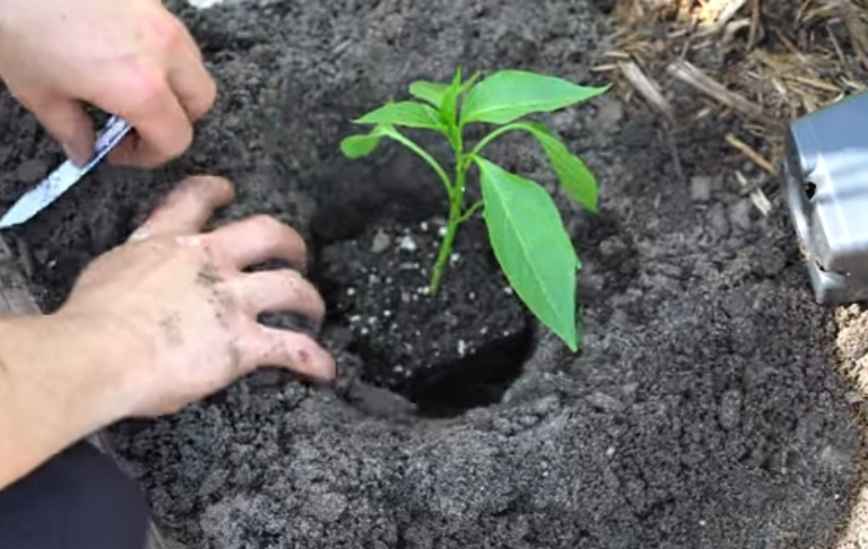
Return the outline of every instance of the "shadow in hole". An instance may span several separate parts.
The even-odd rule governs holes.
[[[416,404],[418,416],[431,418],[447,418],[459,416],[471,409],[499,403],[505,393],[520,376],[531,349],[533,329],[529,328],[513,337],[482,349],[471,357],[437,368],[434,374],[411,379],[400,391]]]

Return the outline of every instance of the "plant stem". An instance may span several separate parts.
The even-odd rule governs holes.
[[[444,186],[445,190],[451,201],[454,194],[450,179],[443,168],[432,156],[410,139],[391,127],[386,127],[387,135],[405,146],[422,158],[436,173]]]
[[[476,203],[470,208],[463,213],[459,219],[459,224],[463,223],[468,220],[480,210],[483,206],[483,201],[481,200]]]
[[[463,206],[466,183],[467,162],[464,156],[459,149],[456,155],[455,180],[450,197],[449,217],[447,223],[447,231],[441,244],[433,270],[429,287],[431,295],[436,295],[439,290],[443,274],[450,258],[457,231],[461,223],[466,220],[463,210]]]
[[[441,244],[437,259],[434,266],[430,283],[430,292],[432,296],[438,293],[445,268],[450,257],[452,248],[459,224],[459,219],[461,215],[460,207],[453,203],[450,207],[450,211],[446,234]]]

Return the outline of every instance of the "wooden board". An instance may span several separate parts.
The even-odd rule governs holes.
[[[0,314],[9,315],[37,315],[42,313],[29,289],[29,285],[16,258],[6,240],[0,235]],[[171,549],[163,538],[153,521],[149,526],[148,542],[145,549]],[[98,433],[88,440],[102,451],[114,459],[108,440],[104,433]]]

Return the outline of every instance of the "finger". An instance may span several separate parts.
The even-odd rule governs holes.
[[[98,105],[124,118],[135,128],[135,132],[122,142],[110,155],[110,161],[119,165],[153,168],[161,165],[183,154],[192,143],[193,129],[187,114],[164,76],[157,72],[145,69],[139,69],[126,73],[127,81],[116,86],[114,96],[108,107]],[[126,99],[120,96],[127,94]]]
[[[62,145],[67,156],[78,166],[83,166],[89,161],[93,154],[95,135],[92,121],[85,112],[81,104],[74,100],[57,97],[45,102],[34,105],[32,109],[36,117],[51,135]]]
[[[169,73],[169,83],[191,122],[195,122],[205,115],[213,107],[217,94],[217,88],[216,83],[203,64],[202,57],[197,45],[187,30],[183,27],[184,41],[188,54],[178,54],[179,61]]]
[[[234,198],[234,190],[232,184],[224,178],[208,176],[196,176],[185,179],[168,195],[166,199],[130,237],[130,241],[141,240],[158,236],[195,234],[201,230],[217,209],[228,205]]]
[[[251,369],[266,366],[282,367],[296,372],[305,376],[324,381],[333,380],[336,374],[336,365],[331,355],[327,352],[310,337],[303,334],[259,326],[251,341],[247,356],[252,360]]]
[[[270,260],[282,260],[288,263],[293,269],[304,272],[306,265],[306,247],[302,238],[295,230],[271,217],[260,215],[222,227],[209,235],[211,241],[239,270]]]
[[[242,275],[231,282],[235,290],[235,295],[241,295],[250,313],[258,315],[264,312],[296,312],[313,321],[316,326],[320,326],[325,315],[325,305],[323,299],[313,285],[302,277],[297,271],[286,269],[281,270],[263,271]]]
[[[217,95],[217,87],[215,82],[202,64],[191,64],[184,67],[171,71],[169,75],[169,83],[191,122],[195,122],[204,116],[213,106]]]

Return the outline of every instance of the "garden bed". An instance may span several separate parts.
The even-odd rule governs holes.
[[[414,264],[383,297],[418,289],[438,221],[441,190],[425,169],[394,148],[366,163],[342,160],[337,145],[353,129],[348,120],[397,95],[417,77],[446,79],[458,63],[472,69],[527,68],[584,83],[602,82],[590,67],[608,48],[614,20],[590,0],[467,2],[464,11],[449,1],[263,2],[198,11],[174,4],[199,41],[221,88],[219,104],[200,128],[192,151],[172,166],[154,174],[104,167],[30,224],[13,232],[37,296],[48,311],[60,304],[79,270],[90,258],[121,242],[175,179],[198,170],[227,176],[238,184],[239,201],[221,214],[222,220],[269,212],[301,229],[314,251],[314,275],[333,307],[322,338],[337,356],[341,377],[332,389],[308,386],[266,370],[170,418],[118,425],[112,437],[128,469],[146,490],[158,521],[168,534],[192,548],[337,547],[637,547],[831,547],[848,516],[859,473],[860,430],[839,365],[834,311],[814,305],[782,202],[774,195],[771,215],[761,216],[732,172],[755,170],[720,139],[734,120],[710,116],[675,137],[683,175],[672,162],[672,147],[653,111],[623,104],[615,93],[548,119],[574,151],[582,155],[602,183],[601,213],[593,217],[578,212],[563,196],[556,197],[584,263],[579,292],[584,308],[584,351],[572,356],[559,340],[521,314],[508,321],[519,328],[502,344],[518,346],[469,366],[457,357],[435,362],[414,354],[422,374],[408,384],[387,376],[397,364],[384,364],[353,319],[360,286],[340,272],[341,257],[361,262],[361,271]],[[6,206],[59,160],[59,150],[10,97],[0,95],[0,201]],[[491,148],[494,159],[555,189],[541,151],[518,135]],[[446,274],[462,296],[478,283],[475,272],[488,270],[499,300],[506,294],[488,255],[480,252],[478,265]],[[341,206],[343,225],[325,228],[317,222],[356,186],[358,206]],[[459,238],[470,251],[478,240],[471,225]],[[389,235],[387,248],[373,252],[378,233]],[[412,295],[387,309],[415,306]]]

